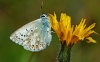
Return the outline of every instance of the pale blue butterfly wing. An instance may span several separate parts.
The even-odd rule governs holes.
[[[18,44],[23,46],[26,50],[33,51],[34,52],[35,51],[39,51],[45,49],[47,45],[49,45],[51,41],[52,37],[51,33],[51,29],[48,16],[46,14],[42,14],[39,19],[33,21],[27,24],[20,28],[11,35],[10,38],[13,42],[18,43]]]

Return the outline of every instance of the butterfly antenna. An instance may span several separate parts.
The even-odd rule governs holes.
[[[43,13],[42,11],[43,5],[43,0],[41,6],[40,11],[40,15],[44,14]]]

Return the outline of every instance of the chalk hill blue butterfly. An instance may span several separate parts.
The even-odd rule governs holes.
[[[13,33],[12,34],[10,37],[11,40],[16,43],[23,46],[24,48],[24,49],[34,52],[38,51],[43,50],[46,48],[47,45],[48,47],[52,39],[51,30],[49,17],[45,14],[42,14],[39,19],[33,21],[23,26],[17,30]]]

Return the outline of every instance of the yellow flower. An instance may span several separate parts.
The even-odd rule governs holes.
[[[89,40],[88,43],[92,42],[95,43],[97,42],[93,39],[91,38],[93,37],[88,36],[93,33],[98,34],[93,30],[90,29],[94,28],[96,23],[94,23],[88,27],[87,28],[85,23],[86,19],[82,19],[80,23],[78,24],[80,25],[76,25],[74,28],[74,25],[71,25],[71,17],[67,15],[65,14],[67,13],[61,13],[60,20],[61,21],[57,21],[57,18],[55,12],[54,15],[50,14],[49,15],[51,26],[55,32],[56,32],[58,36],[60,41],[62,42],[60,43],[66,42],[67,47],[69,44],[74,44],[81,40],[88,39]]]

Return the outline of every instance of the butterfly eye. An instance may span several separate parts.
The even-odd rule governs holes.
[[[44,18],[48,16],[45,14],[43,14],[39,17]]]
[[[42,16],[40,17],[44,17],[46,16]]]

